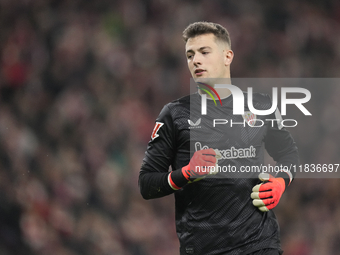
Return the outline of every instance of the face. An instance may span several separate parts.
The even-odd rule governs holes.
[[[192,76],[196,81],[199,80],[201,81],[207,78],[230,78],[230,65],[232,61],[233,57],[233,52],[228,48],[226,44],[217,41],[214,35],[210,33],[197,36],[193,38],[188,39],[186,46],[186,53],[187,61],[190,72]]]

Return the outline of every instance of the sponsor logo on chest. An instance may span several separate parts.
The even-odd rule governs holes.
[[[222,157],[221,159],[227,159],[246,158],[255,158],[256,156],[256,149],[255,147],[251,145],[250,147],[246,148],[240,148],[238,149],[233,146],[229,149],[221,150],[218,151],[221,153]],[[204,149],[208,149],[209,147],[205,145],[202,147],[201,143],[196,141],[195,146],[196,151]]]

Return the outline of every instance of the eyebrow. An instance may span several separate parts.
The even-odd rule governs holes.
[[[201,51],[205,49],[210,49],[212,48],[208,46],[204,46],[202,47],[201,47],[197,50],[200,51]],[[193,53],[195,52],[191,49],[189,50],[187,50],[186,53]]]

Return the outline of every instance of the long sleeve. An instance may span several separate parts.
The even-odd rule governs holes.
[[[276,165],[281,166],[285,166],[287,170],[292,169],[292,165],[299,165],[299,159],[298,150],[295,142],[289,131],[282,127],[281,122],[282,118],[278,110],[270,117],[279,121],[275,121],[268,127],[268,131],[265,137],[265,147],[271,157],[277,162]],[[284,178],[286,183],[286,187],[292,182],[295,176],[295,172],[287,171],[277,173],[276,177],[280,177]]]
[[[174,123],[168,106],[166,105],[162,110],[160,114],[156,120],[155,127],[152,133],[151,139],[149,142],[141,168],[139,178],[139,185],[142,196],[146,199],[159,198],[171,194],[176,190],[169,185],[169,166],[173,165],[173,161],[175,156],[176,144],[176,130],[174,127]],[[172,180],[181,187],[187,183],[180,170],[172,171]]]

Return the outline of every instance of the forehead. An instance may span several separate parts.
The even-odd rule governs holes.
[[[193,50],[195,51],[196,50],[202,47],[209,47],[214,48],[212,47],[217,47],[217,44],[215,39],[215,35],[211,33],[207,34],[206,34],[195,36],[197,37],[190,38],[187,40],[185,48],[186,48],[186,51]]]

